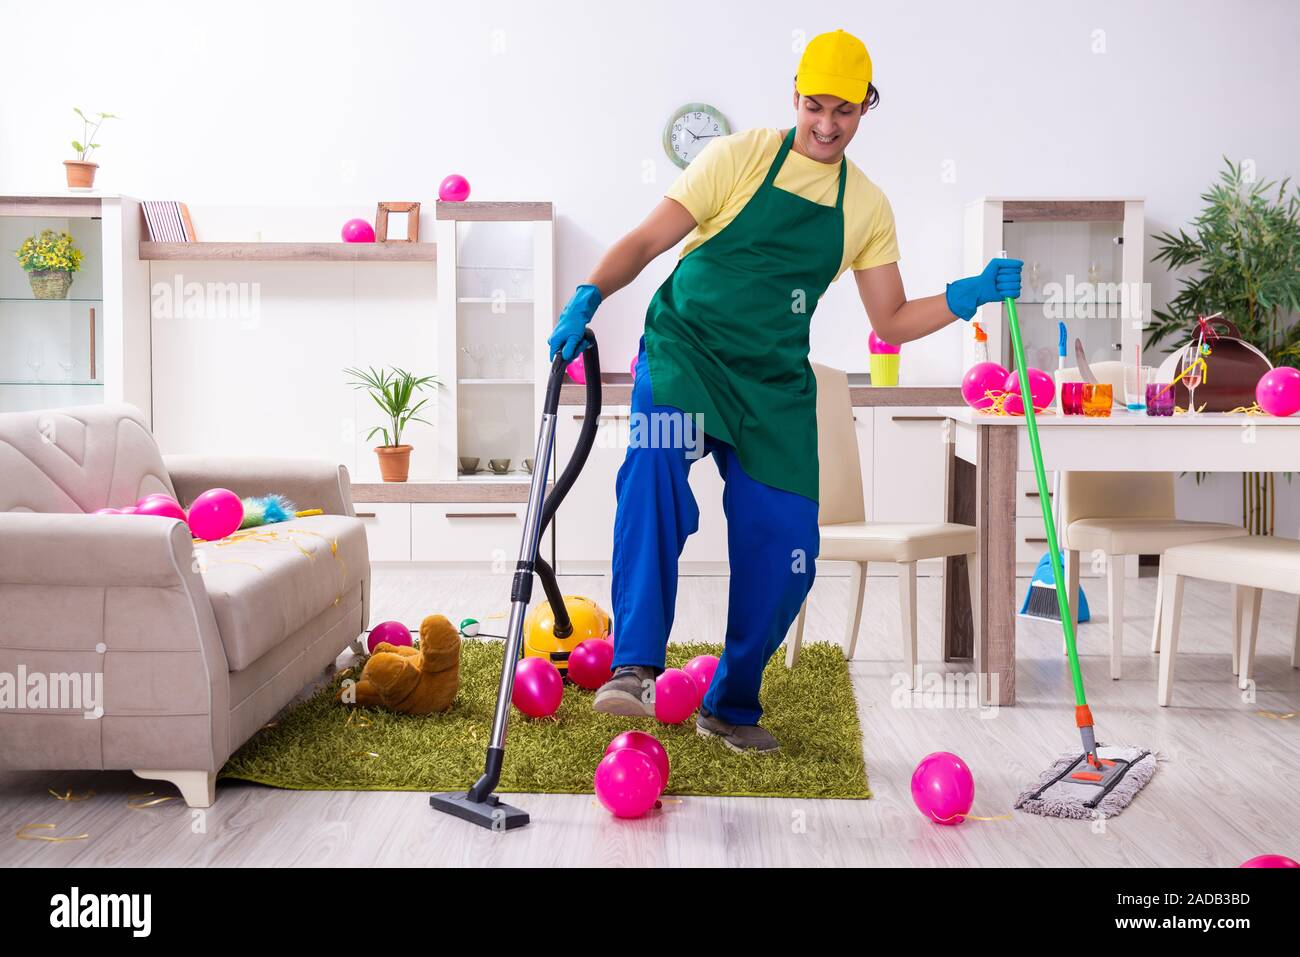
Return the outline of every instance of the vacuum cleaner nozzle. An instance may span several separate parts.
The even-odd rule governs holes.
[[[484,801],[477,801],[467,792],[449,792],[431,795],[429,799],[431,807],[490,830],[503,831],[526,826],[530,819],[526,811],[503,803],[495,794],[488,795]]]

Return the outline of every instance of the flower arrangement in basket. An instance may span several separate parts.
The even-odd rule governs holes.
[[[27,273],[34,296],[38,299],[63,299],[67,297],[74,273],[80,270],[84,256],[69,233],[46,229],[39,234],[27,237],[15,254],[20,265]]]

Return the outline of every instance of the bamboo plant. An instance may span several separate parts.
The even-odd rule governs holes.
[[[1165,263],[1172,269],[1194,270],[1179,279],[1180,288],[1164,310],[1153,310],[1153,321],[1147,331],[1147,347],[1171,337],[1170,352],[1184,341],[1193,316],[1220,313],[1236,325],[1243,340],[1257,347],[1275,365],[1300,366],[1300,214],[1300,191],[1290,188],[1289,178],[1280,182],[1256,180],[1252,168],[1224,157],[1225,167],[1217,183],[1201,196],[1206,205],[1187,230],[1154,235],[1158,250],[1152,261]],[[1275,513],[1273,474],[1243,473],[1243,525],[1256,534],[1272,534]]]

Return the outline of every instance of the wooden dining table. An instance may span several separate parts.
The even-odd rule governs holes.
[[[1014,705],[1016,694],[1016,616],[1018,600],[1016,541],[1016,472],[1034,469],[1024,416],[994,415],[963,406],[936,409],[945,419],[944,437],[948,447],[946,475],[946,521],[976,525],[978,531],[976,589],[973,609],[965,555],[946,559],[942,618],[944,660],[974,660],[983,704]],[[1046,471],[1300,472],[1300,413],[1286,418],[1238,413],[1204,413],[1154,417],[1117,409],[1108,417],[1063,416],[1051,409],[1036,416]]]

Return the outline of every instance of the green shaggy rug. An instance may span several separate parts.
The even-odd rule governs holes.
[[[678,726],[659,725],[655,720],[600,715],[590,708],[594,694],[569,684],[556,717],[534,721],[512,711],[500,792],[592,793],[594,771],[609,741],[619,732],[634,728],[655,734],[663,742],[672,763],[666,794],[865,799],[870,797],[855,705],[847,665],[839,648],[829,644],[805,645],[797,668],[787,671],[779,653],[768,665],[763,684],[764,724],[783,745],[777,754],[740,756],[695,732],[693,718]],[[288,789],[449,791],[467,788],[482,772],[503,651],[501,642],[464,641],[462,653],[462,687],[451,711],[421,719],[370,709],[349,710],[333,700],[345,674],[259,732],[232,756],[220,775]],[[679,667],[698,653],[721,653],[721,645],[669,645],[668,666]]]

